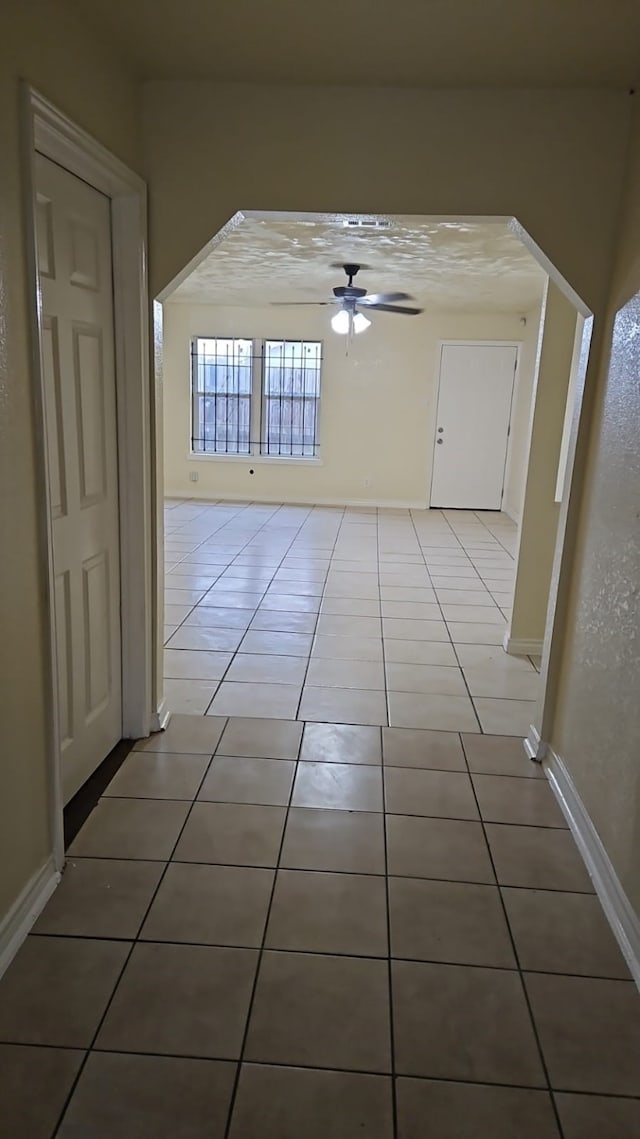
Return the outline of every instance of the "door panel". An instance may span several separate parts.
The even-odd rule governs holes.
[[[42,299],[42,343],[51,523],[53,545],[58,701],[63,792],[65,803],[87,779],[121,737],[121,659],[116,400],[113,331],[110,200],[46,158],[36,156],[36,218],[39,277]]]
[[[501,509],[513,389],[518,348],[509,345],[449,344],[442,347],[431,495],[431,507],[496,510]]]

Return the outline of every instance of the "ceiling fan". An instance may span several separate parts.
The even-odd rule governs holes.
[[[331,268],[342,268],[347,276],[348,284],[333,287],[334,299],[325,301],[273,302],[277,304],[338,306],[338,311],[331,320],[332,328],[339,333],[346,334],[352,331],[358,333],[364,331],[371,323],[365,314],[367,310],[388,312],[409,315],[417,315],[423,312],[422,308],[410,307],[395,303],[414,299],[404,292],[369,294],[366,289],[353,285],[353,279],[361,269],[368,267],[352,263],[332,264]]]

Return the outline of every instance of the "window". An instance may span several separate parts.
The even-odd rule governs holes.
[[[278,457],[309,458],[319,453],[319,411],[322,346],[320,342],[289,340],[252,340],[236,338],[210,338],[198,337],[193,339],[191,356],[192,404],[192,449],[193,453],[240,455],[259,454]]]

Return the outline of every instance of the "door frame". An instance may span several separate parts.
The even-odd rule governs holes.
[[[38,152],[109,198],[111,207],[119,500],[120,573],[121,580],[122,738],[146,737],[156,725],[152,707],[154,642],[153,521],[154,470],[152,460],[147,268],[147,211],[145,182],[27,83],[21,84],[23,203],[25,211],[30,330],[39,493],[38,498],[39,535],[46,579],[44,603],[46,649],[48,758],[53,854],[56,871],[64,865],[63,806],[59,736],[52,530],[50,518],[45,395],[42,359],[42,318],[37,269],[35,194],[36,190],[35,157]]]
[[[513,412],[514,395],[519,374],[521,358],[522,341],[514,340],[505,340],[455,339],[450,338],[438,340],[436,361],[437,375],[437,386],[434,410],[431,451],[431,466],[428,491],[428,509],[450,509],[448,508],[433,507],[431,503],[436,440],[437,436],[437,421],[441,380],[442,353],[445,346],[496,347],[514,347],[516,351],[516,362],[512,387],[509,417],[509,429],[503,476],[503,484],[500,509],[504,500],[504,480],[510,464],[512,439],[511,430],[511,423]]]

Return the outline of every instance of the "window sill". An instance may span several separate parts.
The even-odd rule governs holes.
[[[262,465],[295,465],[324,466],[321,457],[297,456],[260,455],[243,455],[216,453],[199,453],[190,452],[190,461],[201,462],[219,462],[236,464],[242,463],[251,467]]]

